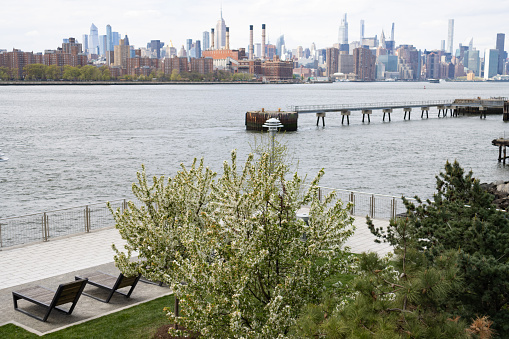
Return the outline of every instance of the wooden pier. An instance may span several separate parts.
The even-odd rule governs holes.
[[[499,148],[499,154],[498,161],[503,163],[504,166],[506,164],[506,160],[507,158],[508,160],[509,156],[507,156],[506,149],[508,145],[509,147],[509,139],[499,138],[500,139],[496,139],[492,140],[492,145],[500,147]]]

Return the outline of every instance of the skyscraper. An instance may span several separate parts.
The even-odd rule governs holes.
[[[502,75],[504,72],[503,73],[504,67],[504,62],[506,58],[506,53],[504,49],[505,39],[505,34],[503,33],[498,33],[497,36],[496,44],[496,48],[499,52],[499,58],[498,62],[497,73]]]
[[[86,54],[88,51],[88,46],[89,36],[87,34],[83,34],[82,36],[83,50]]]
[[[110,25],[109,24],[106,26],[106,30],[107,42],[106,51],[113,51],[113,42],[112,29]]]
[[[98,54],[99,52],[99,39],[98,30],[96,26],[92,23],[90,30],[89,41],[88,48],[89,46],[89,54]]]
[[[188,58],[189,61],[191,57],[191,50],[193,43],[192,44],[192,39],[186,39],[186,46],[185,44],[186,55]]]
[[[449,19],[448,26],[447,48],[446,52],[452,54],[453,52],[453,45],[454,27],[454,19]]]
[[[284,35],[281,35],[276,41],[276,46],[277,54],[280,58],[282,54],[282,48],[285,44],[285,42]]]
[[[485,52],[485,56],[484,61],[485,59],[484,74],[484,79],[488,79],[493,77],[497,74],[499,58],[499,51],[496,49],[487,49]]]
[[[221,10],[221,16],[216,25],[216,49],[221,49],[225,47],[226,43],[226,27],[225,22],[222,16],[222,7]]]
[[[361,41],[361,43],[364,38],[364,20],[361,20],[360,23],[360,40],[358,41]]]
[[[394,23],[392,23],[391,33],[391,37],[390,40],[393,41],[394,41]]]
[[[347,14],[345,13],[343,18],[342,18],[340,27],[339,28],[338,40],[339,44],[348,44],[348,31]]]
[[[210,45],[210,33],[208,31],[204,31],[203,34],[203,50],[205,50],[209,49]]]

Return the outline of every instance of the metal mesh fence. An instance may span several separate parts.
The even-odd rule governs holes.
[[[363,217],[368,216],[372,218],[383,219],[389,219],[394,218],[399,214],[406,212],[402,199],[394,196],[376,194],[330,188],[328,187],[320,187],[320,194],[322,198],[334,191],[336,192],[336,199],[340,199],[345,205],[349,202],[353,205],[350,211],[350,215]]]
[[[10,218],[0,219],[0,248],[14,246],[39,241],[47,241],[53,238],[79,233],[83,233],[114,226],[115,222],[111,213],[105,203],[94,204],[58,210]],[[322,199],[332,191],[336,191],[336,199],[341,199],[346,206],[347,201],[352,203],[350,214],[354,216],[382,219],[390,219],[406,211],[401,198],[391,196],[336,189],[325,187],[320,187],[320,194]],[[126,208],[126,199],[110,201],[113,210]]]
[[[106,203],[98,203],[89,205],[70,208],[46,212],[10,218],[0,219],[0,248],[5,247],[9,247],[39,241],[47,241],[54,238],[79,233],[89,232],[93,230],[114,226],[115,222],[111,213],[107,207]],[[110,202],[114,209],[125,206],[125,199]]]

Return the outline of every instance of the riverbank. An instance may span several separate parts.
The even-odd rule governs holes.
[[[159,81],[10,81],[8,82],[0,82],[0,86],[34,86],[38,85],[47,86],[52,86],[81,85],[79,86],[88,85],[110,86],[113,85],[214,85],[237,84],[248,84],[257,85],[268,84],[268,83],[249,81],[209,82],[174,81],[161,82]],[[270,83],[274,85],[278,83]]]

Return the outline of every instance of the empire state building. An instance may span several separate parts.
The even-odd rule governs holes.
[[[226,27],[225,22],[222,16],[222,7],[221,10],[221,17],[218,21],[216,25],[216,48],[218,49],[222,49],[225,47],[226,43]]]

